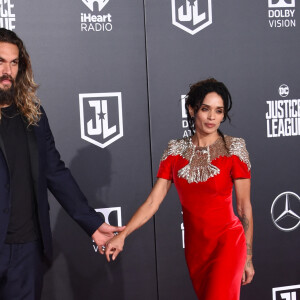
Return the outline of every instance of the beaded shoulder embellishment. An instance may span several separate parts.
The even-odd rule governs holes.
[[[205,182],[210,178],[220,174],[220,169],[213,165],[211,162],[217,158],[223,156],[229,156],[234,155],[238,156],[240,160],[246,164],[249,171],[251,167],[248,153],[246,148],[244,139],[227,136],[225,136],[226,147],[221,137],[217,139],[215,143],[207,147],[197,147],[193,145],[191,138],[187,138],[176,140],[171,140],[168,145],[168,146],[163,155],[161,161],[165,160],[170,155],[174,156],[179,155],[190,162],[187,165],[178,171],[178,177],[186,179],[190,183],[194,183]]]

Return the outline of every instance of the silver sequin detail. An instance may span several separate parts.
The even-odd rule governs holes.
[[[220,174],[220,169],[213,165],[211,162],[217,158],[223,156],[228,156],[234,155],[238,156],[240,160],[246,164],[249,171],[251,167],[248,153],[246,148],[244,139],[227,136],[225,136],[226,147],[221,137],[216,140],[217,141],[210,146],[206,147],[197,147],[193,145],[191,138],[186,138],[178,140],[171,140],[168,145],[168,146],[163,155],[161,161],[165,160],[170,155],[174,156],[179,155],[190,162],[187,165],[178,171],[178,177],[186,179],[190,183],[206,182],[210,178]]]
[[[249,158],[249,154],[246,148],[246,144],[244,139],[240,138],[228,137],[231,138],[231,142],[229,150],[230,155],[235,155],[239,157],[239,159],[247,165],[249,171],[251,168],[251,164]]]

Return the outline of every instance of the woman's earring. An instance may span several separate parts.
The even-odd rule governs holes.
[[[192,127],[194,130],[195,126],[195,118],[193,117],[191,117]]]

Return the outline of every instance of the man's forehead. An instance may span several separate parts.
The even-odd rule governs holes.
[[[0,42],[0,56],[4,55],[15,56],[15,58],[18,58],[19,55],[19,51],[18,47],[14,44],[6,42]]]

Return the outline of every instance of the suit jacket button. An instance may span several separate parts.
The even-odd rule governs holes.
[[[6,214],[10,211],[8,210],[10,209],[6,208],[2,210],[4,211],[3,212]]]

